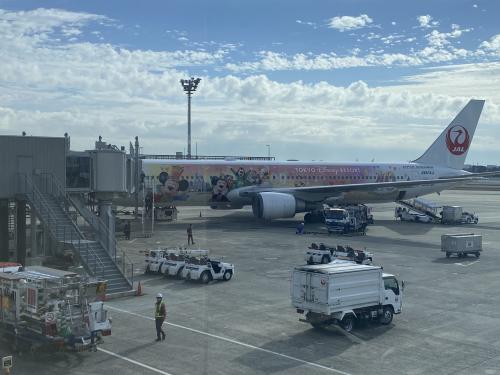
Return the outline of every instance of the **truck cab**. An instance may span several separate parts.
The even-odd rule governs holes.
[[[394,275],[390,274],[383,273],[383,279],[385,292],[384,307],[388,305],[393,307],[394,313],[397,314],[401,313],[402,309],[402,303],[403,295],[402,290],[403,284],[401,288],[397,279]],[[404,282],[401,283],[404,284]]]
[[[337,207],[325,207],[323,211],[326,226],[329,233],[334,232],[346,233],[362,231],[364,232],[369,222],[369,218],[368,207],[364,205],[349,205],[351,206]],[[373,222],[373,216],[371,216],[371,222]]]

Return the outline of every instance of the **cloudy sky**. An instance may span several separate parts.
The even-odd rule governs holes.
[[[407,161],[419,156],[471,97],[487,100],[468,158],[469,163],[500,163],[500,3],[495,0],[429,0],[413,1],[393,0],[298,1],[294,0],[210,1],[179,0],[159,1],[100,0],[70,1],[0,0],[0,133],[61,136],[68,131],[74,150],[90,149],[99,134],[115,145],[127,145],[137,134],[145,153],[172,153],[186,150],[186,97],[178,80],[192,76],[201,77],[202,81],[194,97],[192,114],[193,154],[197,143],[198,154],[237,155],[267,155],[267,144],[278,159],[349,161]]]

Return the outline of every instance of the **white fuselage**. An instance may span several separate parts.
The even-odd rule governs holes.
[[[373,189],[361,191],[346,192],[326,200],[309,192],[302,199],[309,202],[317,202],[322,199],[326,203],[338,204],[391,202],[396,200],[413,198],[444,190],[463,182],[411,187],[404,189],[377,187],[375,183],[404,181],[427,180],[467,175],[467,171],[415,163],[347,163],[301,162],[247,161],[168,160],[143,160],[143,168],[146,190],[154,192],[155,202],[178,205],[208,205],[221,208],[239,208],[253,203],[250,197],[241,197],[240,191],[254,187],[271,191],[275,189],[374,183]],[[293,195],[300,198],[300,192]]]

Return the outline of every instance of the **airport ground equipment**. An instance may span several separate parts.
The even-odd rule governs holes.
[[[345,330],[349,332],[353,329],[355,322],[359,320],[367,320],[376,321],[385,325],[391,323],[394,314],[400,314],[402,309],[404,282],[400,283],[394,275],[383,273],[382,267],[349,263],[309,265],[295,267],[292,274],[291,287],[291,301],[297,312],[304,315],[301,321],[309,323],[315,328],[323,328],[333,324],[339,325]]]
[[[11,273],[21,271],[23,267],[22,266],[20,263],[12,262],[0,262],[0,273]]]
[[[348,205],[350,206],[336,207],[327,207],[323,210],[324,218],[328,233],[341,233],[343,234],[355,232],[364,233],[369,222],[369,216],[368,207],[364,205]],[[371,222],[373,222],[373,218],[371,215]]]
[[[176,207],[174,206],[156,206],[155,204],[154,216],[155,214],[155,220],[158,221],[173,221],[177,220],[178,211]]]
[[[443,206],[442,213],[442,223],[445,224],[473,224],[471,223],[478,224],[478,216],[472,213],[466,212],[463,211],[462,207],[458,206]]]
[[[199,256],[191,256],[182,270],[182,278],[189,280],[200,281],[203,283],[207,283],[213,280],[219,280],[228,281],[233,277],[235,268],[234,265],[229,263],[218,260],[214,260],[205,256],[197,257]]]
[[[313,243],[306,249],[305,258],[307,264],[326,264],[331,262],[334,260],[345,260],[361,264],[371,264],[373,260],[373,253],[366,250],[362,250],[354,249],[349,246],[343,246],[339,245],[335,246],[328,246],[322,243],[319,244]]]
[[[145,274],[151,273],[155,272],[160,273],[163,265],[166,260],[167,255],[170,250],[166,248],[160,248],[156,249],[150,250],[145,253]]]
[[[162,264],[161,271],[165,276],[169,276],[181,278],[182,276],[182,271],[185,267],[186,263],[192,257],[207,257],[209,253],[209,250],[197,249],[180,249],[176,251],[169,251],[166,255],[166,261]]]
[[[103,303],[106,291],[106,282],[91,280],[74,273],[36,266],[12,273],[0,273],[0,329],[2,338],[12,345],[15,351],[34,351],[38,349],[82,351],[87,350],[96,350],[96,345],[102,342],[102,336],[107,336],[111,334],[111,323]]]
[[[441,251],[446,253],[446,257],[450,257],[452,253],[455,254],[460,258],[465,257],[469,254],[474,254],[478,259],[482,250],[482,235],[477,235],[473,233],[462,233],[460,234],[445,234],[441,236]]]
[[[414,212],[408,209],[399,207],[396,210],[396,218],[398,218],[402,221],[407,221],[425,223],[432,223],[436,221],[430,216],[425,214]]]

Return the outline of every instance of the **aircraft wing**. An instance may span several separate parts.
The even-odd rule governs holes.
[[[303,187],[296,187],[280,188],[253,186],[254,187],[243,188],[239,191],[239,195],[243,197],[249,197],[262,192],[273,192],[290,194],[302,199],[315,201],[318,202],[332,197],[339,196],[346,193],[367,192],[393,192],[410,188],[428,186],[443,185],[443,190],[448,186],[454,186],[475,179],[483,177],[481,173],[462,176],[425,180],[399,181],[350,184],[336,185],[330,185]]]

